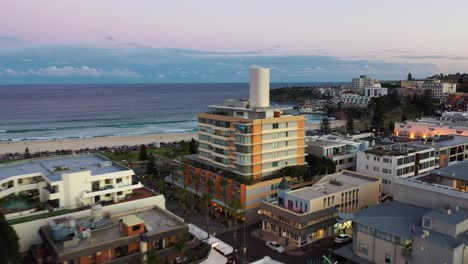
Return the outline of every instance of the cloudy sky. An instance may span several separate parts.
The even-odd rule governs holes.
[[[247,70],[250,65],[260,65],[272,68],[272,81],[282,82],[329,81],[348,81],[354,76],[365,74],[382,79],[402,79],[410,71],[417,77],[423,77],[437,73],[468,72],[468,15],[468,1],[396,0],[389,1],[363,0],[241,0],[231,1],[209,0],[164,1],[160,0],[1,0],[0,5],[0,84],[19,83],[125,83],[156,82],[245,82],[248,77]]]

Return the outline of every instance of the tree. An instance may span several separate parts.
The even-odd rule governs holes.
[[[152,175],[156,176],[158,172],[156,167],[155,165],[155,161],[153,156],[151,154],[148,160],[146,172],[148,175]]]
[[[330,174],[335,173],[336,169],[336,165],[335,165],[334,161],[326,157],[320,157],[313,155],[308,154],[306,157],[307,165],[308,163],[309,176],[313,176]]]
[[[346,129],[348,133],[350,133],[354,132],[354,122],[353,118],[351,114],[348,114],[347,116],[346,125]]]
[[[208,238],[209,236],[209,217],[210,203],[212,199],[212,196],[210,192],[204,192],[202,196],[202,201],[204,205],[206,230],[208,234]]]
[[[387,128],[389,132],[393,132],[395,128],[395,124],[391,119],[389,122],[388,120],[387,127]]]
[[[146,146],[142,144],[140,147],[139,159],[140,161],[144,161],[148,159],[148,155]]]
[[[220,182],[220,186],[222,187],[223,191],[223,198],[225,210],[225,219],[227,219],[227,210],[229,206],[228,207],[227,198],[227,193],[228,179],[227,179],[223,177]]]
[[[192,154],[196,154],[198,150],[198,145],[196,141],[194,141],[196,140],[192,138],[189,144],[189,153]]]
[[[25,150],[24,155],[24,159],[30,159],[31,157],[30,152],[28,147],[26,147]]]
[[[237,220],[238,216],[238,212],[241,208],[241,204],[239,200],[237,199],[233,199],[229,205],[229,207],[234,217],[234,230],[233,234],[234,244],[234,257],[236,260],[237,238],[237,224],[238,224]]]
[[[8,223],[4,217],[4,215],[0,213],[0,253],[1,251],[0,258],[0,263],[21,263],[21,257],[19,253],[19,248],[18,237],[15,231]]]
[[[200,171],[199,173],[198,171],[194,173],[193,177],[195,181],[195,184],[196,196],[198,200],[198,194],[200,186],[200,177],[201,179]]]
[[[412,74],[410,73],[408,73],[407,79],[408,81],[412,81],[413,79]]]
[[[328,119],[328,118],[324,117],[326,118],[323,118],[320,124],[320,132],[325,133],[330,133],[330,123]]]
[[[405,122],[407,119],[406,115],[404,114],[402,114],[401,118],[401,122]]]

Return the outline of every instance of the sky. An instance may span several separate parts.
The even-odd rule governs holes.
[[[404,79],[410,71],[417,79],[439,73],[468,72],[468,15],[468,1],[396,0],[389,1],[363,0],[240,0],[232,1],[210,0],[163,1],[157,0],[0,0],[0,84],[45,83],[164,83],[207,82],[248,82],[248,68],[254,64],[271,68],[271,79],[275,82],[297,82],[350,81],[352,77],[364,74],[381,79]]]

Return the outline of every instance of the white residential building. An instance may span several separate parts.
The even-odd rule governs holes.
[[[37,196],[41,202],[46,202],[53,207],[62,208],[75,208],[93,204],[101,201],[117,202],[132,194],[132,190],[143,187],[142,183],[134,183],[132,179],[134,172],[130,169],[99,155],[72,155],[51,158],[33,159],[0,165],[0,198],[13,197],[23,194],[33,196]]]
[[[357,167],[356,171],[360,173],[381,177],[383,180],[383,193],[391,195],[393,194],[392,185],[396,177],[408,177],[417,175],[435,169],[435,149],[428,146],[417,146],[406,144],[394,144],[392,145],[382,146],[366,150],[366,151],[357,153]]]
[[[325,135],[321,136],[311,136],[307,137],[307,146],[306,150],[309,155],[314,155],[320,157],[326,157],[332,159],[335,163],[336,167],[336,171],[347,170],[356,170],[356,156],[359,150],[360,151],[366,150],[369,146],[369,142],[362,140],[347,139],[331,135]]]
[[[388,94],[388,88],[382,87],[381,87],[380,83],[376,83],[365,87],[365,91],[364,95],[369,98],[376,97],[384,96]]]
[[[452,94],[456,93],[456,91],[457,83],[448,82],[444,82],[440,80],[435,79],[433,80],[426,80],[422,85],[421,89],[421,93],[424,93],[426,91],[430,91],[433,99],[439,102],[444,103],[446,102],[446,97],[447,99],[448,94]]]
[[[364,90],[366,86],[367,87],[376,83],[379,83],[379,81],[373,78],[370,78],[365,75],[362,75],[358,78],[353,78],[352,81],[352,91],[355,93],[362,95],[364,94]]]
[[[424,117],[414,121],[396,122],[395,127],[394,135],[403,138],[408,138],[412,139],[425,138],[447,135],[453,135],[468,136],[468,112],[444,112],[441,117]]]

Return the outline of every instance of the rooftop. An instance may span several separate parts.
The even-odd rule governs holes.
[[[433,138],[427,141],[426,140],[416,141],[409,142],[408,144],[418,146],[427,146],[436,148],[440,148],[458,145],[461,144],[468,143],[468,137],[464,136],[454,135],[449,135],[447,136],[442,136],[439,138]]]
[[[307,140],[307,145],[310,146],[328,147],[333,147],[344,146],[347,144],[344,142],[338,142],[326,140],[309,140],[308,142]]]
[[[438,169],[430,172],[430,174],[439,176],[449,178],[460,180],[468,181],[468,161],[464,161],[453,165]]]
[[[425,145],[417,146],[419,145],[413,145],[405,143],[396,143],[398,144],[394,144],[385,146],[381,146],[369,149],[364,152],[366,153],[381,156],[401,156],[420,151],[431,149],[430,145],[423,146]]]
[[[354,221],[360,224],[372,227],[378,230],[402,237],[410,238],[412,235],[412,230],[413,226],[420,226],[422,220],[422,216],[430,212],[432,209],[410,205],[409,205],[393,201],[395,202],[388,202],[381,204],[371,206],[354,214]]]
[[[326,195],[343,191],[378,180],[379,179],[375,178],[354,172],[344,170],[341,172],[325,176],[319,181],[310,187],[306,187],[288,192],[288,194],[309,200],[317,198]]]
[[[463,222],[468,221],[468,211],[462,208],[457,208],[455,209],[449,209],[451,213],[449,213],[442,211],[435,211],[437,210],[432,211],[425,215],[426,216],[439,221],[453,225],[456,225]]]
[[[54,246],[56,252],[60,255],[82,250],[107,243],[115,242],[121,239],[123,244],[128,244],[127,238],[129,237],[120,231],[119,226],[119,219],[111,217],[105,226],[91,231],[90,237],[88,238],[79,239],[77,243],[70,245],[66,244],[72,240],[62,241],[53,241],[51,233],[52,230],[50,226],[43,226],[40,230],[42,236],[46,238],[48,243]],[[134,214],[125,215],[124,218],[139,219],[144,222],[147,235],[157,234],[176,229],[186,226],[184,222],[167,211],[156,206],[154,208]],[[78,219],[77,222],[89,220],[89,218]]]
[[[39,173],[46,177],[51,181],[62,181],[62,173],[70,173],[84,171],[91,171],[91,176],[121,171],[129,170],[129,169],[97,154],[91,155],[75,155],[55,157],[32,159],[10,163],[0,164],[0,181],[14,176]]]

